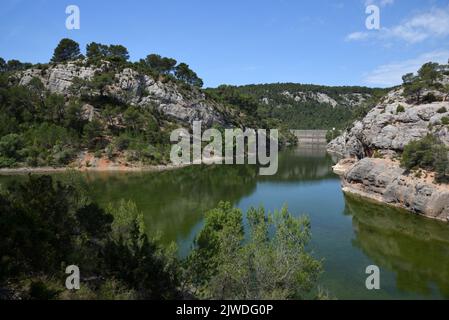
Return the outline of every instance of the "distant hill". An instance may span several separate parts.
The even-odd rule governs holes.
[[[287,83],[275,83],[273,84],[247,85],[243,86],[231,87],[239,93],[255,99],[260,105],[258,112],[262,118],[271,118],[279,120],[291,129],[326,129],[335,128],[342,129],[352,123],[355,119],[363,117],[370,109],[374,107],[380,98],[389,91],[386,89],[370,88],[366,87],[352,86],[335,87],[305,84]],[[217,91],[223,90],[223,86],[216,89]]]

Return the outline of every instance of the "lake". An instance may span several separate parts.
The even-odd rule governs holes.
[[[257,168],[250,166],[194,166],[173,171],[140,173],[91,173],[75,174],[78,180],[97,202],[103,205],[123,199],[134,201],[145,216],[146,227],[149,234],[158,233],[164,243],[177,242],[182,257],[190,251],[194,237],[202,227],[204,213],[217,205],[218,201],[225,200],[244,210],[254,206],[264,206],[269,212],[287,206],[294,215],[307,214],[311,219],[313,239],[310,248],[316,258],[323,259],[324,271],[319,285],[337,299],[449,299],[449,225],[413,215],[397,209],[346,196],[342,193],[339,178],[332,171],[333,160],[321,147],[296,149],[282,152],[279,158],[279,172],[274,176],[259,176]],[[381,272],[381,290],[368,291],[365,286],[365,268],[370,265],[378,265]],[[0,183],[5,184],[12,180],[26,178],[23,176],[0,176]],[[67,179],[68,174],[54,174],[61,179]]]

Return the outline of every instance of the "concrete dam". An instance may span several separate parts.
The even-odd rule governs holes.
[[[326,136],[327,130],[291,130],[292,133],[297,137],[298,141],[298,145],[316,145],[323,144],[323,145],[327,144]]]

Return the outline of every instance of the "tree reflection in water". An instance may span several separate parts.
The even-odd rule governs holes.
[[[387,268],[396,274],[397,284],[398,289],[408,292],[413,292],[427,296],[432,293],[432,288],[437,288],[442,296],[449,299],[449,239],[448,224],[413,215],[402,210],[377,204],[351,196],[346,196],[346,213],[352,215],[354,229],[356,237],[352,244],[359,248],[367,255],[380,267]]]

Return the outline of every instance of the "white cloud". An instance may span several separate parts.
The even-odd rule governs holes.
[[[434,8],[427,12],[420,13],[410,18],[395,26],[382,28],[378,31],[365,32],[365,31],[351,33],[345,37],[347,41],[356,41],[369,39],[386,40],[391,40],[398,39],[406,42],[410,44],[415,44],[433,38],[445,38],[449,36],[449,5],[445,8]]]
[[[444,9],[433,9],[429,12],[418,15],[400,25],[394,27],[387,32],[393,37],[397,37],[411,43],[420,42],[431,37],[444,37],[449,36],[449,6]]]
[[[367,39],[369,37],[369,33],[367,32],[354,32],[346,36],[346,41],[355,41]]]
[[[424,63],[431,62],[437,62],[441,64],[447,63],[449,56],[449,51],[441,50],[427,53],[421,55],[416,58],[400,62],[396,62],[379,66],[365,77],[365,82],[371,86],[377,86],[388,87],[398,85],[402,83],[402,76],[408,73],[415,73]]]

